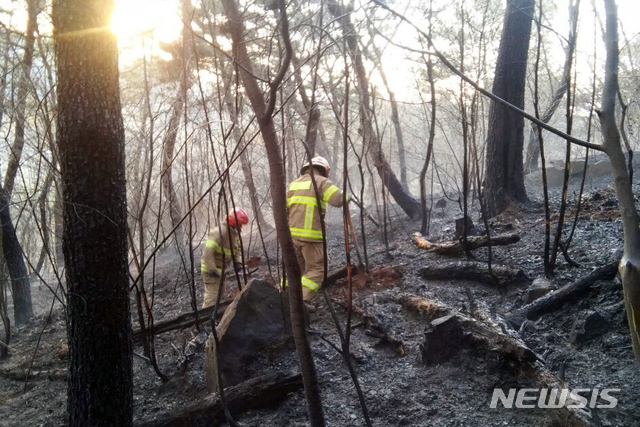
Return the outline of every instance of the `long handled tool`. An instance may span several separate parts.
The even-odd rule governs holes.
[[[362,286],[366,283],[367,278],[367,274],[363,262],[354,228],[351,217],[348,204],[347,203],[344,207],[347,219],[349,229],[358,261],[356,268],[358,279],[357,277],[358,284]]]

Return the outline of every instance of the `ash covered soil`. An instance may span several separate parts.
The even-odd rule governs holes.
[[[493,262],[521,269],[529,276],[527,281],[502,287],[462,280],[425,281],[419,275],[420,268],[466,258],[437,255],[416,247],[410,237],[420,224],[406,220],[392,206],[388,253],[381,230],[367,223],[367,248],[371,274],[367,284],[355,287],[353,305],[385,325],[386,331],[402,343],[402,350],[368,330],[360,315],[353,316],[352,357],[374,426],[563,426],[562,410],[489,408],[494,388],[538,388],[529,377],[498,355],[494,349],[462,348],[442,363],[426,366],[420,349],[429,321],[398,303],[398,294],[407,294],[438,301],[466,314],[471,309],[468,289],[477,306],[497,319],[523,306],[532,281],[543,276],[544,215],[540,195],[533,191],[531,206],[510,210],[490,222],[493,233],[514,232],[522,237],[519,243],[493,249]],[[577,300],[526,325],[519,333],[526,344],[545,361],[539,368],[563,377],[570,388],[616,388],[617,407],[585,411],[593,426],[640,426],[640,372],[634,360],[624,311],[622,289],[618,278],[599,282]],[[57,426],[65,424],[67,358],[64,312],[57,306],[49,317],[47,308],[31,324],[16,331],[12,338],[10,358],[0,361],[0,426]],[[203,371],[204,346],[187,344],[198,336],[194,327],[159,335],[156,339],[156,351],[160,369],[172,379],[162,384],[149,364],[135,356],[134,418],[138,420],[169,410],[181,410],[208,394]],[[587,187],[569,254],[581,266],[572,268],[560,254],[552,288],[563,286],[621,257],[622,231],[613,190],[606,184]],[[310,335],[328,426],[365,426],[351,378],[341,357],[327,341],[339,346],[339,339],[325,302],[311,316]],[[170,251],[160,256],[157,264],[154,310],[156,321],[167,320],[192,310],[188,281],[181,273],[180,259]],[[290,394],[276,406],[233,415],[242,426],[308,426],[303,390]],[[454,239],[454,218],[461,215],[456,203],[450,201],[444,211],[436,208],[429,238],[433,241]],[[344,264],[344,246],[339,210],[330,214],[330,271]],[[604,317],[606,326],[589,330],[578,343],[572,337],[572,329],[595,310]],[[285,352],[268,359],[271,369],[286,372],[298,369],[295,354]],[[343,280],[327,290],[344,325],[346,286]],[[570,229],[575,210],[575,197],[570,197],[566,230]],[[269,278],[264,258],[253,277]],[[479,260],[487,260],[487,249],[473,251]],[[231,297],[238,287],[230,281],[225,296]],[[202,287],[196,274],[196,295],[201,302]],[[479,225],[477,205],[471,208],[475,224]],[[552,205],[558,207],[558,191],[553,192]],[[273,238],[266,246],[275,255]],[[41,298],[52,298],[44,290],[39,291]],[[185,349],[191,352],[185,365]],[[134,352],[143,353],[138,345]]]

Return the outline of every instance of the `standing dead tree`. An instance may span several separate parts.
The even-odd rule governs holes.
[[[271,178],[271,191],[276,229],[286,270],[289,285],[288,290],[290,299],[292,331],[298,354],[300,367],[306,394],[309,416],[313,427],[325,426],[325,422],[316,371],[304,323],[302,304],[301,272],[295,255],[292,237],[288,225],[288,217],[286,209],[286,193],[283,162],[273,118],[278,91],[289,66],[292,55],[285,1],[281,0],[277,2],[280,13],[281,34],[286,50],[285,56],[276,75],[268,84],[269,90],[266,102],[253,70],[252,62],[249,56],[244,34],[244,22],[235,0],[222,0],[225,13],[229,21],[229,29],[232,39],[234,59],[238,63],[242,82],[257,119],[261,134],[265,144]]]

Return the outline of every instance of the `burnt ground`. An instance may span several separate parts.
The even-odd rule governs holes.
[[[368,284],[355,290],[354,304],[376,317],[405,345],[403,356],[367,331],[355,315],[351,351],[374,426],[503,426],[560,425],[557,410],[488,408],[494,388],[532,387],[531,379],[499,361],[494,352],[463,349],[440,365],[424,366],[420,349],[428,322],[396,302],[395,295],[405,293],[439,301],[465,313],[470,303],[464,288],[468,288],[482,310],[502,316],[522,306],[532,280],[541,276],[544,223],[540,196],[534,189],[531,206],[510,210],[492,222],[493,232],[510,231],[522,236],[518,244],[494,249],[494,262],[522,269],[530,280],[502,288],[471,281],[426,281],[419,277],[418,269],[452,259],[418,249],[409,238],[420,225],[406,220],[391,207],[392,221],[389,237],[390,252],[386,252],[382,232],[368,223],[367,246],[372,274]],[[526,344],[545,360],[545,368],[558,375],[561,369],[570,388],[619,388],[617,407],[589,412],[594,426],[640,426],[640,371],[634,361],[622,303],[623,297],[619,279],[599,282],[578,300],[529,324],[521,333]],[[43,302],[41,314],[29,325],[17,331],[12,338],[11,357],[0,362],[0,426],[56,426],[65,424],[67,358],[64,313],[58,306],[47,316],[49,306]],[[159,335],[155,341],[160,368],[173,379],[163,385],[148,364],[135,356],[135,419],[139,419],[167,410],[184,408],[207,393],[203,371],[203,347],[198,345],[185,370],[180,368],[186,345],[197,335],[194,328]],[[614,192],[605,179],[601,185],[589,186],[569,253],[581,267],[570,267],[560,255],[552,287],[560,287],[619,257],[622,245],[622,226],[617,214]],[[311,317],[311,338],[328,426],[358,426],[365,425],[351,380],[340,355],[322,338],[338,344],[337,332],[324,303]],[[188,282],[180,273],[180,260],[169,251],[158,258],[154,310],[157,320],[169,319],[191,310]],[[235,414],[242,426],[299,426],[308,425],[303,391],[292,393],[276,407]],[[458,207],[450,201],[443,214],[436,208],[430,239],[453,239],[453,218],[460,215]],[[570,339],[574,323],[584,319],[591,311],[599,311],[606,319],[606,327],[592,331],[585,343],[573,344]],[[345,261],[341,226],[331,227],[329,249],[332,267],[337,268]],[[273,370],[296,370],[297,364],[294,354],[286,353],[267,359]],[[328,288],[332,301],[344,301],[345,283]],[[52,301],[47,289],[34,286],[34,293],[44,301]],[[255,276],[268,277],[264,260]],[[486,249],[475,251],[477,258],[486,260]],[[478,207],[472,207],[474,221],[478,223]],[[28,382],[23,378],[33,359]],[[344,321],[344,309],[337,307],[338,316]],[[200,302],[203,291],[198,283],[197,292]],[[340,220],[336,209],[330,221]],[[558,204],[557,190],[551,203]],[[572,219],[575,206],[569,206]],[[226,293],[233,294],[235,284]]]

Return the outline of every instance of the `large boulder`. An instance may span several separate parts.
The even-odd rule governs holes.
[[[218,392],[218,368],[222,380],[222,384],[226,387],[240,383],[256,375],[266,374],[269,367],[268,358],[292,349],[291,329],[289,313],[288,293],[281,293],[266,281],[256,279],[249,283],[235,298],[226,311],[216,329],[218,340],[217,360],[215,354],[216,345],[213,335],[208,338],[206,345],[205,373],[209,392]]]

